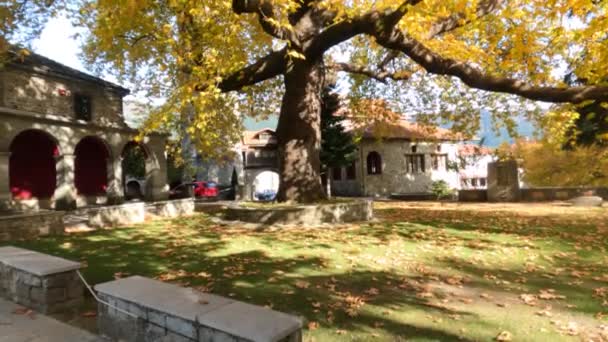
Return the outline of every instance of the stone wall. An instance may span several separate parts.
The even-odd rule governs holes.
[[[359,195],[370,196],[387,195],[403,193],[421,193],[428,192],[433,181],[444,180],[453,188],[459,188],[459,174],[453,170],[432,170],[432,154],[447,154],[449,163],[457,161],[457,144],[442,141],[439,153],[437,150],[437,142],[412,142],[401,139],[385,140],[377,140],[367,139],[361,142],[356,163],[356,181],[332,181],[332,192],[336,195]],[[425,172],[412,173],[407,171],[405,155],[412,154],[412,145],[416,145],[416,154],[424,154],[425,166]],[[381,155],[382,163],[382,173],[371,175],[367,174],[367,155],[373,151],[377,152]]]
[[[488,200],[487,195],[487,190],[483,190],[479,189],[481,190],[459,190],[458,193],[458,201],[465,202],[485,202]]]
[[[94,286],[101,300],[108,304],[98,303],[98,326],[100,334],[116,340],[135,341],[160,341],[187,342],[218,341],[243,342],[250,341],[301,342],[301,319],[290,315],[226,298],[137,276],[133,276]]]
[[[116,127],[126,128],[122,115],[122,98],[119,94],[99,85],[74,79],[67,79],[33,72],[26,69],[10,67],[0,72],[0,81],[11,86],[3,86],[4,92],[0,95],[3,99],[3,106],[8,108],[75,120],[73,94],[80,93],[91,97],[92,109],[92,116],[91,123]]]
[[[493,162],[488,164],[487,181],[487,199],[491,202],[510,202],[519,201],[520,197],[519,176],[518,166],[516,161],[503,161],[499,162]]]
[[[190,215],[194,213],[195,209],[195,204],[193,198],[187,198],[183,199],[179,199],[149,203],[147,203],[145,208],[146,214],[150,214],[169,218],[173,217],[177,217],[185,215]]]
[[[354,200],[340,203],[304,205],[270,208],[251,208],[237,205],[229,206],[225,211],[225,218],[229,220],[238,220],[246,222],[266,224],[288,224],[311,225],[320,225],[326,223],[338,223],[367,221],[373,219],[373,209],[372,202],[368,200]]]
[[[76,272],[81,267],[79,263],[74,262],[48,255],[8,246],[10,247],[0,247],[0,295],[20,304],[46,314],[59,312],[75,308],[82,304],[84,299],[84,286]]]
[[[32,213],[10,213],[0,214],[0,241],[12,241],[24,239],[32,239],[40,236],[58,234],[64,233],[64,225],[63,221],[64,213],[56,211],[40,211]]]
[[[520,196],[522,201],[528,201],[532,202],[541,201],[559,201],[568,200],[589,193],[601,197],[605,200],[608,200],[608,188],[587,188],[583,187],[579,188],[571,187],[543,187],[541,188],[526,188],[520,189]]]

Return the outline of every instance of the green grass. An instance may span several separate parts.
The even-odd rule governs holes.
[[[305,341],[395,340],[434,341],[489,341],[505,330],[512,335],[512,341],[558,341],[599,340],[608,322],[601,316],[608,313],[608,245],[607,232],[608,212],[604,210],[574,210],[569,214],[542,210],[523,212],[524,206],[499,211],[492,207],[470,207],[419,206],[395,202],[375,204],[378,223],[336,226],[331,229],[297,229],[258,231],[216,225],[203,215],[164,221],[156,221],[132,227],[12,243],[19,246],[86,262],[85,277],[94,284],[123,276],[136,274],[173,282],[302,316],[306,319]],[[528,306],[521,298],[535,299]]]

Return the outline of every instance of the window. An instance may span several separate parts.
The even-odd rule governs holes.
[[[258,139],[264,141],[266,141],[270,139],[271,138],[271,134],[267,132],[263,132],[265,133],[260,133]]]
[[[411,151],[412,153],[416,153],[417,151],[417,145],[412,145],[411,147]]]
[[[478,179],[476,178],[472,178],[471,181],[471,183],[473,187],[477,187],[478,185]]]
[[[481,178],[479,179],[480,185],[480,186],[485,187],[486,187],[486,178]]]
[[[356,167],[355,162],[352,162],[346,169],[346,179],[348,180],[352,180],[356,179]]]
[[[340,167],[334,167],[336,168],[332,168],[332,179],[336,181],[340,181],[342,178],[342,168]]]
[[[432,154],[431,157],[432,169],[435,170],[440,170],[444,171],[447,170],[447,160],[448,162],[447,154]]]
[[[409,173],[423,173],[426,171],[424,154],[409,154],[407,155],[406,156],[406,171]]]
[[[382,172],[382,162],[380,154],[377,152],[373,151],[368,154],[367,159],[367,173],[370,175],[374,175],[381,174]]]
[[[91,100],[90,96],[85,95],[81,94],[74,94],[74,112],[77,119],[86,121],[90,121],[92,117],[91,108]]]
[[[436,147],[436,152],[438,152],[438,153],[442,151],[442,147],[439,143]]]

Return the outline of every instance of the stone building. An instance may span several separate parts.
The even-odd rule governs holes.
[[[442,180],[456,190],[459,186],[459,176],[455,166],[458,160],[459,136],[446,129],[425,127],[403,120],[395,123],[381,128],[375,127],[369,127],[363,131],[356,160],[350,166],[339,168],[333,168],[331,174],[331,186],[333,195],[340,196],[385,196],[393,194],[408,194],[429,193],[432,182]]]
[[[130,93],[127,89],[73,69],[36,54],[31,54],[5,65],[0,71],[0,204],[2,208],[26,209],[70,209],[89,205],[119,203],[124,199],[122,156],[128,148],[142,148],[146,157],[146,197],[150,200],[158,200],[167,198],[165,144],[166,136],[154,134],[139,142],[134,141],[137,132],[126,125],[123,115],[123,97]]]

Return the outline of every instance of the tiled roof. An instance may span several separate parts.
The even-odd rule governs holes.
[[[243,144],[249,146],[260,146],[277,145],[276,135],[275,137],[275,131],[269,128],[265,128],[257,131],[243,131]],[[262,133],[270,133],[270,139],[266,140],[260,140],[258,136]]]
[[[118,85],[69,67],[60,63],[38,54],[28,51],[30,53],[23,57],[18,57],[15,52],[12,52],[15,58],[11,61],[11,65],[18,67],[27,68],[40,73],[54,75],[52,74],[94,83],[112,89],[123,96],[128,95],[130,91],[123,87]]]
[[[405,120],[401,120],[394,122],[373,124],[367,127],[355,128],[352,130],[363,129],[363,137],[368,138],[396,139],[417,140],[463,140],[462,135],[440,127],[423,125]]]
[[[463,156],[480,155],[489,155],[493,154],[494,150],[490,148],[482,146],[480,146],[472,144],[465,144],[459,146],[459,152],[458,150],[459,155]]]

